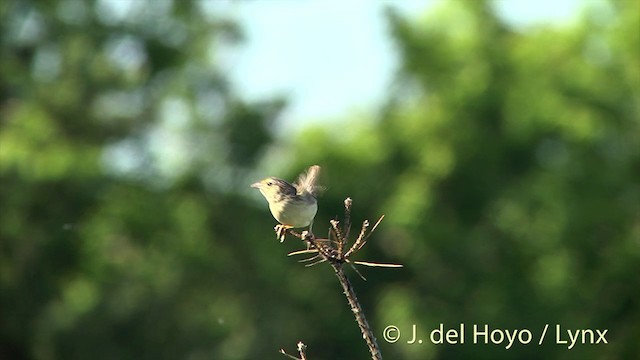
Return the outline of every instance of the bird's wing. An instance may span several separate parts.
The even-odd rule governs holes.
[[[306,192],[311,194],[314,196],[323,189],[317,185],[318,180],[320,171],[320,166],[316,165],[312,165],[306,172],[301,174],[295,184],[296,189],[298,194],[302,194]]]

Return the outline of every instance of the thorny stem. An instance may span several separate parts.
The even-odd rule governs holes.
[[[353,312],[363,337],[366,342],[373,360],[381,360],[382,356],[376,339],[373,332],[368,323],[361,306],[358,300],[354,289],[351,283],[345,274],[341,263],[331,262],[331,264],[337,276],[346,296],[352,311]]]
[[[310,258],[302,261],[315,261],[308,266],[327,261],[332,267],[343,289],[345,295],[371,355],[372,360],[382,360],[382,355],[379,346],[372,330],[368,323],[362,308],[357,298],[354,288],[346,275],[343,267],[344,263],[379,267],[403,267],[401,265],[377,263],[349,260],[350,256],[358,252],[366,243],[367,239],[384,218],[383,214],[368,233],[369,223],[366,219],[356,240],[346,253],[344,251],[351,225],[350,215],[352,202],[351,198],[346,198],[345,203],[345,219],[341,229],[337,220],[330,221],[329,239],[319,239],[309,232],[297,233],[290,229],[286,231],[307,244],[307,249],[290,253],[289,255],[316,253]]]
[[[344,242],[340,242],[342,246],[346,246],[349,238],[351,226],[351,215],[352,199],[349,197],[347,197],[344,202],[345,210],[345,214],[343,222],[344,222],[345,233],[344,234]]]
[[[367,344],[372,360],[382,360],[382,355],[373,331],[369,325],[361,305],[360,304],[356,295],[355,289],[345,274],[343,266],[345,260],[326,255],[328,254],[324,251],[320,251],[317,244],[316,239],[312,234],[307,233],[302,238],[314,247],[319,249],[319,255],[326,261],[330,263],[342,287],[351,309],[362,334],[363,338]]]
[[[280,353],[290,358],[290,359],[299,360],[307,360],[307,358],[305,352],[307,346],[303,343],[300,340],[297,345],[297,349],[300,355],[300,358],[295,357],[286,353],[284,349],[280,349]]]

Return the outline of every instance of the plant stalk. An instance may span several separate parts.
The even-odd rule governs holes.
[[[343,264],[335,261],[329,261],[335,272],[343,289],[349,303],[351,309],[355,317],[363,337],[366,342],[373,360],[382,360],[382,356],[376,339],[366,319],[365,315],[356,295],[354,288],[348,278],[347,278],[343,268]]]

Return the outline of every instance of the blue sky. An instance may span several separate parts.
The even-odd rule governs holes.
[[[369,111],[384,98],[385,89],[389,86],[398,60],[395,55],[383,14],[384,6],[391,5],[408,17],[420,16],[430,9],[450,0],[425,0],[385,1],[361,0],[339,1],[315,0],[266,0],[260,1],[217,3],[218,10],[238,21],[247,35],[246,42],[237,48],[226,64],[231,78],[238,91],[249,100],[264,99],[277,94],[284,94],[291,100],[282,120],[286,129],[302,123],[338,118],[352,111]],[[495,4],[500,15],[513,26],[522,27],[545,22],[562,23],[575,19],[583,5],[598,0],[497,0]]]

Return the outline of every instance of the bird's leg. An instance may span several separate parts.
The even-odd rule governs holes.
[[[309,231],[308,229],[309,235],[310,233],[313,237],[312,227],[313,223],[313,219],[312,219],[309,225]],[[309,249],[310,251],[311,245],[308,241],[306,245],[308,251]]]
[[[274,229],[276,232],[277,237],[280,241],[281,243],[284,242],[286,233],[287,230],[291,228],[292,227],[287,225],[281,224],[277,224],[274,228]]]

